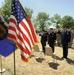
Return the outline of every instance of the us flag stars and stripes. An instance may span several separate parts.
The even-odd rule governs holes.
[[[12,12],[11,10],[12,15],[14,15],[15,16],[18,23],[23,19],[25,18],[25,16],[22,11],[20,7],[18,2],[17,1],[19,0],[14,0],[12,4]]]
[[[12,9],[10,19],[9,27],[8,34],[8,38],[13,39],[15,41],[17,46],[21,49],[21,56],[23,60],[27,62],[29,57],[31,53],[31,51],[33,47],[35,44],[36,43],[38,42],[36,35],[36,33],[33,26],[29,17],[24,10],[20,2],[18,1],[20,0],[12,0]]]

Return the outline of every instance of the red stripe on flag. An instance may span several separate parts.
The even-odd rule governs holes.
[[[27,15],[26,17],[26,20],[28,23],[31,29],[34,40],[34,42],[38,42],[35,31],[30,19]]]
[[[15,32],[16,32],[16,29],[14,27],[10,26],[9,25],[9,29]]]
[[[33,45],[34,45],[34,43],[31,35],[30,32],[27,27],[23,21],[20,22],[20,23],[27,32],[31,40]]]
[[[21,31],[23,30],[19,28],[20,32],[23,36],[24,40],[26,40],[30,47],[31,49],[31,45],[29,40],[26,35],[27,34],[23,34],[25,33]],[[25,29],[25,28],[24,27],[24,29]]]
[[[30,53],[28,49],[27,50],[25,46],[25,48],[21,46],[22,44],[21,45],[17,42],[18,47],[22,50],[20,51],[24,51],[23,52],[28,54],[29,56],[30,54]]]
[[[13,24],[17,25],[16,20],[14,18],[10,18],[10,22],[15,23]]]
[[[26,58],[21,54],[22,61],[23,60],[26,62],[28,62],[28,59]]]
[[[14,36],[14,35],[9,33],[8,36],[9,40],[10,39],[16,40],[16,36]]]
[[[19,36],[18,39],[20,39],[22,42],[20,45],[17,41],[17,44],[23,52],[24,52],[30,55],[31,52],[29,51],[25,44],[23,39]],[[23,48],[22,44],[23,42],[24,46]],[[25,47],[25,48],[24,49],[24,47]]]

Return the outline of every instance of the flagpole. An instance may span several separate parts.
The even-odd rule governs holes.
[[[15,60],[15,49],[13,53],[14,53],[13,56],[14,54],[13,58],[14,56],[14,75],[16,75],[16,66],[15,62],[17,62]]]
[[[2,57],[0,53],[0,67],[1,65],[0,70],[1,75],[2,75],[3,72],[5,72],[5,69],[1,68],[3,67],[2,64]]]
[[[1,65],[0,69],[1,67],[0,71],[1,75],[2,75],[2,59],[0,54],[0,67]]]

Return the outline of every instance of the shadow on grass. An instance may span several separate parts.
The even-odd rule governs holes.
[[[59,65],[58,63],[57,63],[52,62],[48,63],[49,67],[51,67],[53,69],[57,70]]]
[[[69,58],[67,58],[66,62],[67,60],[67,64],[68,62],[70,65],[74,65],[74,60],[73,60]]]
[[[66,59],[66,60],[68,64],[73,65],[74,65],[74,60],[73,60],[69,58]],[[62,61],[63,59],[57,56],[56,55],[56,60],[58,60]]]
[[[57,56],[55,56],[56,60],[60,60],[61,61],[63,59]]]
[[[43,58],[36,58],[36,61],[40,63],[42,63],[42,61],[46,60]]]

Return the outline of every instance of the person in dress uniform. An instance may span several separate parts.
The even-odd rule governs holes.
[[[70,30],[71,34],[71,41],[68,47],[71,48],[73,43],[74,35],[74,30],[72,29]]]
[[[68,53],[68,45],[70,44],[71,38],[71,33],[68,29],[67,31],[67,27],[64,25],[62,30],[57,33],[61,34],[61,42],[63,50],[63,55],[62,59],[65,59],[63,58],[67,59]]]
[[[45,49],[47,38],[47,32],[46,34],[45,30],[41,30],[43,31],[38,35],[41,36],[41,40],[40,40],[42,47],[43,52],[45,53]]]
[[[54,28],[50,28],[48,31],[48,33],[47,37],[49,46],[52,48],[53,54],[54,52],[54,47],[56,39],[56,34],[53,29]]]

